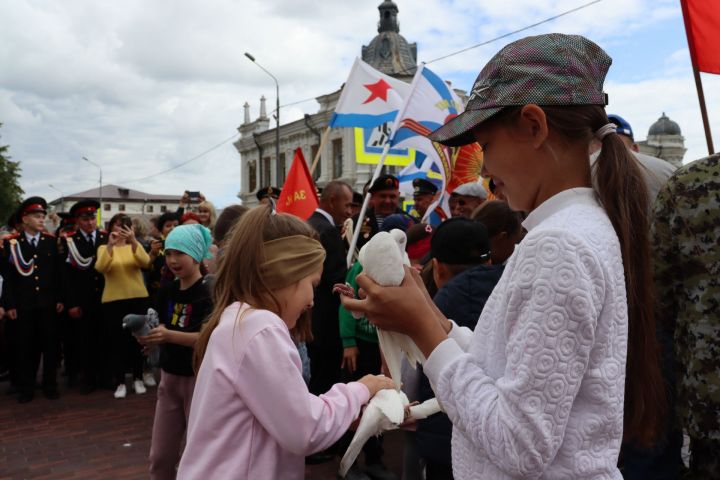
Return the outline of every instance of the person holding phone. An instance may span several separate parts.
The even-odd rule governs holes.
[[[99,246],[95,267],[97,271],[103,274],[105,281],[102,298],[102,303],[106,337],[111,354],[111,372],[117,383],[115,398],[125,398],[127,391],[125,383],[125,372],[131,372],[134,379],[133,384],[136,394],[147,393],[142,378],[142,369],[143,359],[140,346],[127,330],[122,329],[122,320],[128,313],[145,314],[148,306],[148,293],[143,280],[141,269],[150,267],[150,258],[135,237],[131,220],[126,214],[117,214],[110,220],[110,232],[107,244]]]

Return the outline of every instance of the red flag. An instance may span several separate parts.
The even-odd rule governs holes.
[[[281,194],[277,202],[277,212],[289,213],[301,218],[306,221],[318,207],[319,203],[314,182],[310,174],[301,149],[297,148],[295,152],[294,158],[286,180],[282,188]]]
[[[720,0],[681,0],[682,7],[691,58],[698,71],[709,73],[720,74],[720,27]]]

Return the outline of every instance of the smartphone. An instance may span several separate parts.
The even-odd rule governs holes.
[[[129,217],[122,217],[120,220],[120,225],[126,227],[131,228],[133,227],[131,218]]]
[[[200,192],[198,191],[186,191],[191,202],[200,202],[201,198],[200,197]]]

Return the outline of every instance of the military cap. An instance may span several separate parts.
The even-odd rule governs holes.
[[[47,213],[47,203],[44,198],[35,196],[36,197],[30,197],[23,201],[20,206],[18,210],[18,219],[20,219],[25,215],[38,212]]]
[[[385,190],[399,190],[399,182],[398,178],[393,175],[385,174],[378,177],[368,190],[371,193],[373,193]]]
[[[70,209],[70,215],[75,218],[83,216],[95,217],[97,211],[100,207],[100,204],[94,200],[89,199],[76,202]]]
[[[259,189],[256,194],[258,201],[264,198],[271,197],[277,199],[281,193],[281,189],[271,186],[270,186]]]
[[[594,105],[603,106],[607,105],[607,97],[603,91],[603,82],[613,60],[598,45],[581,36],[553,33],[526,37],[511,43],[500,50],[484,67],[475,81],[464,112],[427,136],[433,141],[450,146],[461,146],[475,142],[473,130],[506,107],[533,104],[544,106]]]
[[[434,184],[428,180],[419,178],[413,180],[412,184],[413,186],[413,195],[424,195],[429,194],[430,195],[434,195],[438,192],[438,187]]]
[[[358,205],[358,206],[363,204],[364,198],[362,194],[358,192],[353,192],[353,196],[352,203],[354,205]]]

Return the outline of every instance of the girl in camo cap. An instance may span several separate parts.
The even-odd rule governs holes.
[[[650,445],[658,433],[664,396],[656,351],[649,260],[646,188],[637,165],[606,116],[603,81],[612,60],[598,45],[580,36],[549,34],[521,39],[504,47],[482,70],[472,89],[466,111],[430,135],[430,139],[452,147],[478,141],[484,152],[483,177],[489,177],[514,210],[529,212],[523,226],[529,232],[507,261],[504,274],[487,302],[474,332],[457,326],[434,309],[409,269],[403,285],[396,288],[380,287],[361,275],[357,281],[367,294],[365,300],[342,299],[346,308],[364,313],[376,326],[410,335],[428,358],[423,368],[453,425],[452,463],[455,478],[622,478],[617,463],[623,439]],[[587,150],[592,139],[602,141],[602,153],[591,173]]]

